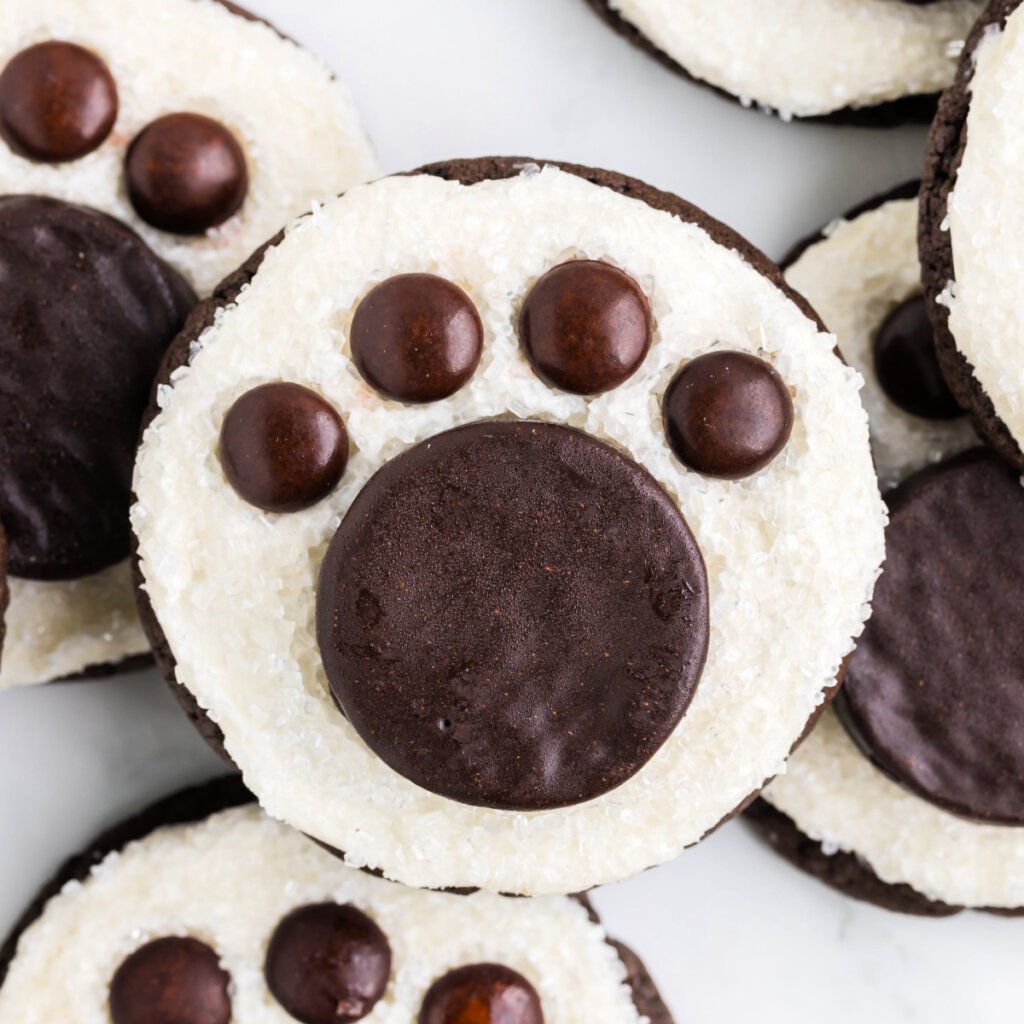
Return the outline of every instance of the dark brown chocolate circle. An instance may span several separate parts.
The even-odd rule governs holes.
[[[15,153],[37,162],[56,163],[76,160],[98,148],[110,134],[118,113],[118,95],[115,82],[105,62],[93,52],[70,42],[49,41],[29,47],[14,56],[0,74],[0,135]]]
[[[233,216],[241,207],[248,190],[249,177],[244,151],[232,132],[220,122],[196,113],[173,113],[153,121],[136,136],[128,150],[125,167],[126,181],[129,197],[138,215],[149,224],[164,231],[185,235],[202,234]]]
[[[207,945],[193,938],[165,937],[148,943],[131,954],[117,969],[110,986],[109,1006],[113,1024],[229,1024],[231,1017],[231,1003],[228,991],[230,978],[220,965],[217,953]]]
[[[349,453],[348,435],[341,417],[328,401],[312,390],[296,383],[274,382],[255,387],[236,400],[225,417],[220,436],[220,458],[226,477],[238,494],[251,504],[268,511],[282,513],[299,511],[319,502],[333,490],[344,473]]]
[[[354,361],[364,379],[381,394],[404,403],[426,403],[441,400],[455,393],[473,376],[482,354],[483,330],[479,315],[470,297],[452,282],[431,274],[411,273],[392,277],[375,286],[357,307],[351,330],[351,344]]]
[[[792,429],[794,413],[792,400],[782,378],[770,364],[750,354],[733,351],[719,351],[702,355],[685,364],[672,381],[664,397],[663,412],[665,430],[673,451],[686,466],[705,476],[726,479],[738,479],[752,475],[767,466],[784,448]]]
[[[685,712],[700,678],[708,642],[707,576],[697,543],[674,502],[648,473],[614,448],[576,430],[547,424],[503,421],[472,424],[434,437],[389,462],[363,487],[332,541],[318,579],[317,636],[331,689],[340,707],[368,746],[395,770],[425,789],[464,803],[507,809],[538,810],[580,803],[611,790],[638,772],[667,739]]]
[[[265,964],[265,974],[269,990],[288,1013],[303,1024],[349,1024],[367,1017],[386,990],[391,972],[391,950],[386,937],[377,924],[364,913],[349,905],[323,903],[299,908],[284,918],[277,927],[270,942]]]
[[[939,366],[932,327],[923,294],[904,301],[892,311],[875,335],[873,347],[874,368],[880,386],[888,398],[904,411],[912,415],[931,420],[949,420],[965,415],[946,383]]]
[[[10,570],[13,575],[44,579],[74,578],[100,570],[126,557],[129,550],[128,511],[135,444],[150,388],[164,352],[195,303],[195,295],[181,277],[154,254],[137,235],[109,216],[45,196],[0,196],[0,430],[0,515],[8,535]]]
[[[986,450],[980,449],[917,474],[901,486],[890,499],[891,519],[886,536],[887,558],[873,598],[873,613],[849,663],[840,709],[851,734],[879,767],[916,794],[953,813],[985,822],[1024,826],[1024,586],[1024,490],[1017,475]]]
[[[452,971],[435,981],[425,996],[418,1018],[419,1024],[543,1024],[544,1017],[539,997],[533,985],[519,973],[506,966],[490,963],[481,963],[462,967]]]
[[[637,282],[622,270],[602,261],[576,260],[557,265],[542,276],[528,293],[520,314],[520,341],[533,370],[547,383],[571,393],[590,395],[612,390],[633,375],[645,359],[652,340],[652,322],[649,301]]]

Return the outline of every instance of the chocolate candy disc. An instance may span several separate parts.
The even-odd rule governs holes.
[[[395,276],[375,286],[357,307],[351,330],[351,349],[356,366],[367,383],[381,394],[403,403],[428,403],[446,398],[458,391],[472,376],[480,360],[483,340],[483,329],[477,310],[468,296],[452,282],[430,274],[415,273]]]
[[[267,984],[274,996],[289,1014],[303,1024],[349,1024],[367,1016],[387,989],[391,966],[391,949],[383,932],[368,916],[352,906],[324,903],[299,908],[283,919],[275,931],[269,946],[265,966]]]
[[[227,220],[239,210],[248,191],[248,170],[243,150],[233,134],[220,122],[196,113],[175,113],[159,118],[142,130],[129,147],[125,166],[128,195],[138,215],[149,224],[164,231],[186,235],[202,234]]]
[[[903,302],[888,316],[875,336],[873,349],[875,372],[882,389],[890,400],[909,414],[931,420],[946,420],[965,415],[950,391],[940,370],[935,348],[934,336],[924,296],[917,296]]]
[[[733,351],[707,353],[688,362],[673,379],[664,397],[663,412],[665,430],[673,451],[685,465],[706,476],[727,479],[738,479],[757,473],[776,457],[789,439],[794,417],[792,400],[781,377],[770,364],[752,355]]]
[[[638,284],[627,274],[608,263],[577,259],[560,265],[545,273],[531,289],[520,312],[520,339],[526,356],[539,377],[554,386],[572,393],[590,395],[605,392],[623,383],[641,366],[653,340],[650,304]]]
[[[135,233],[106,215],[44,196],[0,196],[0,437],[0,515],[8,536],[10,573],[40,579],[72,578],[96,572],[128,556],[129,548],[128,512],[134,452],[142,414],[162,355],[196,301],[186,281],[157,257]]]
[[[458,968],[438,979],[426,993],[418,1019],[419,1024],[543,1024],[544,1017],[537,991],[523,976],[510,968],[497,964],[483,963]]]
[[[477,423],[436,436],[389,462],[365,486],[334,536],[321,570],[317,595],[317,634],[330,687],[341,708],[369,747],[396,771],[428,790],[465,803],[508,809],[538,810],[583,802],[616,787],[637,772],[668,738],[690,703],[702,670],[708,642],[707,574],[696,542],[674,502],[647,472],[610,446],[566,426],[502,421]]]
[[[117,88],[108,67],[100,57],[83,47],[67,42],[51,41],[35,45],[18,53],[0,73],[0,135],[15,153],[38,162],[56,163],[79,159],[99,147],[112,131],[118,112]]]
[[[137,950],[122,963],[111,980],[109,1004],[113,1024],[230,1024],[231,1004],[228,989],[230,978],[221,967],[216,952],[200,941],[191,938],[169,937],[153,941]]]
[[[220,437],[220,458],[226,476],[238,494],[251,504],[271,512],[295,512],[315,504],[331,492],[342,476],[347,465],[349,444],[346,427],[333,406],[315,392],[296,383],[276,382],[259,386],[243,394],[232,406],[224,420]]]
[[[920,796],[953,813],[985,822],[1024,826],[1024,586],[1024,490],[1017,475],[985,450],[979,449],[913,476],[894,493],[890,502],[892,517],[886,536],[887,558],[873,599],[873,614],[850,659],[840,707],[844,721],[867,754],[888,774]]]

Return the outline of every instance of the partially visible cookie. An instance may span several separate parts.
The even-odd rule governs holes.
[[[932,330],[921,291],[917,244],[917,182],[911,182],[851,210],[796,247],[783,262],[787,281],[808,298],[836,336],[843,357],[864,376],[861,395],[870,420],[873,456],[883,490],[888,490],[916,470],[977,443],[977,437],[949,391],[939,369]]]
[[[823,118],[881,126],[906,120],[928,121],[934,111],[936,96],[953,80],[957,50],[984,6],[984,0],[730,0],[709,5],[698,0],[587,0],[588,4],[625,37],[675,71],[707,85],[744,103],[778,112],[784,118]]]
[[[1024,471],[1024,335],[1015,280],[1019,273],[1024,229],[1024,204],[1015,185],[1019,166],[1018,140],[1024,127],[1024,16],[1019,0],[992,0],[968,39],[955,82],[943,97],[929,137],[921,195],[920,253],[924,285],[935,330],[940,361],[951,390],[970,414],[981,437],[1020,471]]]
[[[918,472],[891,494],[886,566],[875,592],[873,614],[851,658],[842,694],[763,796],[780,814],[754,809],[753,815],[776,847],[800,866],[847,893],[891,909],[935,915],[966,907],[1016,913],[1024,907],[1024,694],[1024,596],[1019,585],[1024,569],[1024,491],[1019,477],[989,450],[978,448]]]
[[[468,896],[414,891],[346,867],[304,837],[264,816],[237,779],[225,779],[175,795],[112,830],[67,864],[37,898],[0,949],[0,1024],[45,1024],[60,1019],[92,1024],[163,1024],[187,1020],[213,1024],[337,1024],[362,1020],[402,1024],[415,1019],[432,1024],[468,1020],[514,1021],[518,1024],[642,1024],[672,1024],[672,1017],[639,958],[622,945],[610,942],[588,903],[565,897],[519,900],[480,893]]]
[[[129,588],[127,512],[131,467],[141,414],[161,355],[195,303],[262,241],[320,200],[376,173],[373,157],[347,90],[317,58],[234,5],[197,0],[6,0],[0,31],[0,270],[6,283],[0,303],[0,511],[7,533],[11,595],[0,689],[87,674],[133,661],[147,652]]]

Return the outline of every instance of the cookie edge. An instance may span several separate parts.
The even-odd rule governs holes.
[[[872,106],[842,108],[825,114],[791,117],[793,122],[864,128],[885,128],[917,124],[925,125],[931,122],[940,98],[940,93],[910,94]],[[781,120],[777,110],[756,104],[744,104],[738,96],[691,73],[665,52],[634,24],[613,8],[608,0],[583,0],[595,13],[620,36],[677,75],[744,108],[767,112]]]
[[[942,97],[927,140],[919,204],[918,243],[924,293],[935,336],[940,368],[954,397],[967,412],[979,436],[1015,468],[1024,473],[1024,452],[995,411],[994,405],[976,378],[969,360],[959,350],[949,326],[949,310],[937,300],[954,276],[951,232],[943,229],[950,195],[954,188],[967,143],[967,121],[970,105],[970,88],[973,77],[975,52],[990,27],[995,24],[1003,25],[1023,0],[991,0],[967,39],[954,82]]]
[[[257,802],[255,796],[247,790],[239,775],[227,775],[181,790],[159,800],[102,832],[83,851],[68,858],[44,885],[12,927],[0,946],[0,988],[4,982],[15,958],[20,937],[43,913],[50,900],[59,894],[68,883],[84,881],[96,866],[109,855],[163,827],[197,823],[218,812]],[[606,936],[606,941],[616,950],[626,969],[627,979],[638,1014],[650,1018],[650,1024],[674,1024],[674,1020],[644,963],[629,947]],[[583,899],[593,923],[600,924],[600,920],[590,903]]]
[[[659,210],[704,229],[715,242],[738,253],[744,261],[775,286],[823,333],[828,330],[810,303],[786,282],[781,269],[766,255],[737,232],[682,198],[624,174],[571,163],[523,157],[495,157],[491,156],[443,161],[428,164],[399,176],[430,175],[467,186],[519,176],[528,167],[551,166]],[[139,435],[139,444],[160,410],[157,400],[159,388],[170,384],[173,373],[190,362],[192,347],[205,330],[214,325],[218,311],[235,302],[244,288],[254,279],[267,253],[285,239],[285,229],[261,246],[241,267],[222,282],[208,299],[201,301],[167,351],[155,381]],[[190,691],[176,679],[176,660],[146,592],[139,556],[137,538],[132,531],[132,572],[140,620],[151,645],[154,659],[186,716],[215,753],[232,769],[238,769],[227,750],[223,733],[207,714]],[[845,672],[845,659],[834,683],[822,692],[822,699],[789,753],[798,748],[838,691]],[[742,813],[770,781],[770,777],[702,836],[702,840]],[[318,839],[317,843],[342,858],[344,853]],[[472,892],[473,888],[459,888],[451,891]]]

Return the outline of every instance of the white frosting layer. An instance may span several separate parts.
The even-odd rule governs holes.
[[[890,201],[851,220],[837,220],[825,230],[826,237],[810,246],[786,271],[787,281],[809,300],[831,330],[835,332],[843,356],[865,379],[862,398],[869,417],[874,459],[884,493],[914,471],[979,442],[966,418],[952,421],[927,420],[907,414],[884,395],[874,370],[873,339],[888,315],[903,302],[920,292],[920,269],[917,250],[917,201],[907,199]]]
[[[884,515],[869,454],[859,376],[833,356],[834,342],[763,276],[696,226],[552,168],[470,188],[429,177],[400,177],[357,188],[298,224],[268,256],[253,283],[205,335],[194,359],[160,395],[162,411],[145,434],[136,468],[134,521],[147,590],[178,662],[178,676],[224,730],[227,748],[270,813],[408,885],[465,886],[534,894],[571,892],[631,875],[693,844],[779,769],[861,628],[883,551]],[[710,578],[710,654],[692,706],[668,742],[633,779],[609,794],[574,808],[528,814],[465,806],[417,788],[370,753],[330,698],[314,634],[315,584],[325,548],[357,492],[384,460],[456,424],[509,415],[575,425],[625,450],[646,467],[678,502],[702,549]],[[650,295],[657,326],[650,355],[628,384],[592,400],[555,391],[530,372],[515,335],[516,309],[532,283],[552,265],[572,256],[609,260],[630,272]],[[455,396],[431,406],[406,407],[381,399],[364,384],[350,361],[346,335],[356,304],[375,282],[406,270],[439,273],[457,282],[476,301],[485,329],[485,353],[474,379]],[[796,421],[787,448],[765,471],[738,483],[705,479],[686,471],[668,450],[661,423],[661,396],[681,362],[718,346],[760,353],[778,369],[793,394]],[[344,415],[354,448],[345,478],[333,494],[312,509],[288,516],[263,514],[240,499],[224,479],[217,454],[219,428],[228,407],[248,387],[278,379],[299,381],[324,393]]]
[[[953,79],[959,47],[986,4],[983,0],[950,0],[923,6],[887,0],[697,0],[610,0],[610,6],[693,76],[739,97],[743,102],[777,109],[784,117],[822,115],[848,108],[866,107],[910,95],[934,93],[944,89]]]
[[[0,691],[15,686],[42,683],[78,674],[87,667],[115,663],[150,650],[136,613],[129,562],[125,561],[96,575],[71,581],[49,582],[9,578],[10,602],[5,618],[7,633],[0,662]]]
[[[764,798],[792,819],[801,831],[831,849],[856,853],[886,883],[906,883],[931,899],[969,907],[1024,908],[1024,829],[982,824],[954,816],[904,789],[875,768],[850,740],[834,713],[829,710],[789,761],[786,774],[776,779],[764,792]]]
[[[213,947],[231,978],[232,1020],[238,1024],[295,1024],[265,986],[263,968],[269,939],[280,920],[294,908],[327,900],[355,906],[374,919],[387,936],[393,954],[391,983],[365,1024],[410,1024],[432,982],[451,969],[470,963],[499,962],[519,971],[538,990],[547,1024],[641,1024],[625,979],[625,966],[581,904],[571,899],[514,900],[484,893],[466,896],[414,891],[352,870],[302,836],[249,807],[221,813],[197,825],[164,828],[106,858],[83,883],[69,883],[22,936],[9,974],[0,991],[0,1024],[109,1024],[109,981],[123,959],[149,940],[187,934]]]
[[[282,225],[310,208],[311,201],[330,196],[376,173],[375,162],[348,91],[316,57],[281,37],[266,25],[241,19],[209,0],[3,0],[0,21],[0,69],[24,47],[54,38],[76,42],[99,53],[109,65],[119,90],[119,115],[112,134],[99,149],[78,161],[59,165],[36,164],[17,156],[0,140],[0,193],[42,193],[110,212],[141,234],[153,249],[189,279],[201,295],[208,292]],[[201,238],[175,236],[150,228],[135,215],[123,187],[123,162],[128,144],[143,127],[161,115],[180,110],[198,111],[220,120],[235,132],[245,151],[251,177],[249,193],[239,214]],[[47,681],[146,650],[123,567],[116,567],[95,578],[64,583],[13,582],[0,688]]]
[[[1024,235],[1024,200],[1017,185],[1024,154],[1024,10],[1017,8],[1001,34],[995,27],[978,46],[967,123],[968,140],[949,202],[947,221],[951,236],[955,282],[951,283],[943,300],[949,304],[949,326],[959,349],[973,366],[974,374],[1014,439],[1024,447],[1024,319],[1017,282],[1021,259],[1021,240]]]

